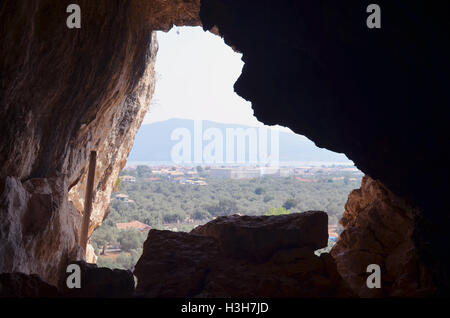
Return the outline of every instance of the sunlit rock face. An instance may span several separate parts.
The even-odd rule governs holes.
[[[314,254],[314,249],[327,246],[327,214],[318,210],[289,215],[256,217],[235,215],[219,218],[195,229],[190,233],[181,233],[166,231],[151,230],[145,243],[143,254],[136,265],[134,273],[138,280],[136,292],[138,296],[153,297],[311,297],[352,297],[353,295],[338,273],[333,258],[325,253],[319,257]]]
[[[108,109],[106,113],[101,116],[102,120],[95,124],[89,132],[89,135],[101,137],[97,143],[95,148],[97,151],[97,160],[94,191],[94,195],[89,234],[90,235],[94,229],[98,227],[106,216],[110,202],[111,193],[116,183],[120,170],[125,166],[128,155],[131,150],[135,136],[148,109],[154,89],[154,63],[157,50],[156,36],[155,33],[152,37],[151,47],[147,54],[147,59],[145,62],[145,70],[133,93],[127,96],[124,101],[114,107]],[[85,168],[80,178],[77,182],[69,191],[69,199],[79,211],[84,211],[85,192],[88,172]]]
[[[337,264],[339,273],[357,294],[362,297],[420,297],[433,295],[435,288],[428,270],[419,258],[413,241],[414,221],[414,215],[417,211],[400,198],[387,189],[379,182],[378,182],[365,175],[360,189],[352,191],[346,204],[346,209],[341,222],[344,229],[337,243],[330,252]],[[381,288],[367,288],[367,279],[371,272],[367,273],[367,267],[371,264],[378,264],[381,269]]]
[[[201,0],[173,0],[169,1],[165,0],[157,0],[147,1],[143,0],[144,3],[146,16],[151,25],[154,30],[169,31],[174,25],[181,26],[197,26],[201,25],[199,14],[201,4]]]
[[[37,273],[46,281],[55,283],[62,267],[70,259],[84,258],[78,247],[78,233],[84,205],[85,189],[89,152],[96,149],[98,155],[90,233],[101,223],[107,212],[110,194],[120,170],[124,166],[135,135],[148,107],[154,88],[153,68],[157,47],[146,11],[146,1],[78,1],[82,11],[82,28],[69,30],[66,25],[66,8],[70,1],[35,1],[31,4],[15,1],[3,1],[0,9],[1,37],[1,78],[0,117],[2,121],[0,151],[0,177],[2,182],[0,264],[0,272],[20,271],[26,273]]]
[[[37,273],[48,282],[55,284],[58,278],[58,274],[64,271],[66,262],[70,260],[83,257],[83,252],[79,245],[79,224],[81,224],[81,215],[67,199],[67,185],[62,178],[34,178],[23,182],[13,177],[6,177],[3,181],[2,187],[4,190],[0,196],[0,272],[10,272]]]
[[[86,262],[91,264],[95,264],[96,263],[98,258],[96,254],[95,253],[94,247],[90,244],[87,244],[86,252],[85,257]]]
[[[89,230],[89,236],[99,226],[108,213],[111,193],[114,187],[120,171],[125,166],[128,155],[131,150],[135,136],[148,109],[154,89],[154,64],[157,51],[157,43],[156,36],[154,32],[151,36],[151,41],[143,61],[141,61],[144,72],[134,77],[133,80],[137,82],[133,93],[129,95],[118,105],[107,110],[107,113],[102,116],[102,120],[89,127],[82,127],[91,135],[103,135],[100,141],[96,143],[97,157],[95,195],[93,205]],[[149,28],[159,30],[168,30],[174,25],[200,25],[198,13],[200,8],[200,0],[191,1],[172,1],[168,3],[164,1],[155,1],[150,5],[145,1],[134,1],[133,4],[137,6],[137,10],[142,10],[141,14],[145,14],[145,21]],[[69,192],[69,197],[79,211],[84,211],[85,188],[87,180],[87,170],[83,170],[81,177]],[[138,35],[129,34],[137,42],[141,41]],[[148,44],[148,38],[140,46]],[[107,6],[106,2],[102,4]]]

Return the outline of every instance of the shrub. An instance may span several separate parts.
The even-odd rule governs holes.
[[[282,207],[278,207],[280,208],[270,208],[265,214],[266,216],[279,215],[283,215],[291,213],[286,209]]]

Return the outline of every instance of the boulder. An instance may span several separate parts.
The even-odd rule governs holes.
[[[134,272],[138,281],[136,292],[139,297],[319,297],[350,297],[354,294],[346,287],[331,257],[314,255],[314,250],[322,247],[327,238],[327,220],[326,213],[316,211],[289,215],[260,217],[240,216],[236,215],[218,218],[194,230],[190,233],[151,230],[144,245],[143,254],[136,265]]]
[[[194,235],[182,232],[161,231],[157,230],[150,230],[147,239],[144,244],[144,250],[143,254],[136,264],[134,274],[138,279],[137,294],[143,293],[148,297],[191,297],[201,292],[206,277],[213,267],[217,267],[223,258],[219,250],[219,245],[216,239],[210,237]]]
[[[126,270],[103,268],[96,265],[87,263],[83,261],[79,261],[75,262],[72,262],[80,267],[81,282],[81,288],[77,289],[78,288],[69,289],[67,286],[66,281],[71,273],[67,273],[59,282],[61,296],[72,298],[89,298],[93,297],[98,298],[126,298],[133,297],[135,284],[133,275],[131,271]]]
[[[220,242],[220,246],[226,254],[235,257],[241,257],[258,261],[267,260],[275,251],[285,248],[308,247],[314,250],[326,247],[328,242],[328,217],[325,212],[317,211],[307,211],[307,212],[276,216],[242,216],[236,215],[219,217],[212,221],[196,228],[190,233],[194,234],[214,237]]]
[[[13,273],[0,273],[0,298],[36,298],[49,297],[53,298],[58,296],[57,288],[49,284],[43,280],[37,275],[29,275],[22,273],[17,272]]]

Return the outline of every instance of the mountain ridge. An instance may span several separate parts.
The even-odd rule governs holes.
[[[191,152],[193,155],[193,144],[199,140],[194,128],[194,120],[188,119],[173,118],[169,120],[146,124],[142,124],[137,134],[131,151],[128,158],[128,162],[172,162],[171,156],[172,148],[182,139],[172,140],[171,137],[172,133],[176,132],[185,134],[189,132],[191,140]],[[326,149],[317,147],[314,143],[304,136],[298,135],[291,132],[279,130],[279,159],[280,163],[287,162],[326,162],[340,164],[351,164],[352,162],[343,154],[335,153]],[[202,145],[203,149],[210,141],[204,140],[204,133],[210,128],[218,129],[222,134],[224,148],[226,144],[226,129],[245,129],[252,128],[256,129],[255,133],[259,134],[259,128],[266,128],[268,132],[272,131],[275,127],[267,126],[261,127],[249,126],[238,124],[228,124],[215,122],[207,120],[197,121],[201,126],[203,144]],[[270,147],[272,133],[267,133],[268,149]],[[246,149],[248,149],[248,139],[246,139]]]

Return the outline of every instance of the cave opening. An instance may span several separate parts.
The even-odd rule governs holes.
[[[155,66],[155,90],[149,109],[135,137],[134,144],[112,194],[109,215],[92,235],[90,241],[96,253],[98,266],[133,270],[142,252],[142,246],[149,229],[189,232],[196,227],[224,215],[272,215],[289,214],[312,210],[328,212],[329,245],[317,252],[329,251],[336,241],[342,229],[338,222],[344,211],[344,206],[350,191],[360,186],[362,174],[345,155],[317,147],[312,141],[281,126],[266,126],[255,118],[250,103],[236,94],[233,87],[243,68],[242,54],[234,51],[219,37],[198,27],[174,27],[168,32],[157,31],[158,51]]]
[[[423,297],[449,294],[449,255],[445,239],[449,221],[446,211],[448,187],[446,176],[448,157],[447,141],[448,103],[448,50],[446,41],[448,34],[447,4],[438,9],[422,0],[404,4],[383,0],[383,26],[381,30],[367,29],[365,7],[356,2],[310,1],[265,1],[256,3],[218,0],[135,1],[79,1],[83,14],[82,29],[67,30],[65,4],[50,6],[44,1],[36,1],[32,7],[6,0],[1,3],[2,57],[1,113],[2,123],[0,206],[1,213],[0,272],[37,273],[44,280],[56,286],[69,261],[83,259],[79,239],[79,228],[83,215],[89,153],[98,152],[89,234],[103,223],[114,227],[113,217],[122,214],[113,207],[108,211],[113,187],[118,189],[117,204],[133,199],[119,187],[141,186],[128,169],[118,178],[153,95],[156,43],[151,35],[154,30],[167,30],[173,25],[200,25],[222,35],[227,43],[242,52],[245,66],[233,88],[239,95],[252,102],[255,115],[266,124],[282,124],[310,138],[320,146],[347,154],[365,174],[360,188],[350,194],[344,217],[344,233],[328,256],[321,259],[325,269],[338,270],[340,275],[323,275],[328,278],[341,277],[359,297]],[[183,138],[190,130],[182,125],[175,135],[182,144],[173,153],[181,160],[204,154],[193,145],[192,137],[199,126],[194,125],[190,138]],[[381,289],[369,289],[365,282],[369,264],[379,264],[383,272]],[[250,183],[252,203],[270,196],[264,186]],[[183,194],[161,188],[151,191],[161,198],[173,194],[181,196],[170,202],[178,205]],[[149,174],[143,178],[161,178],[143,165],[136,165],[135,173]],[[192,271],[194,286],[204,286],[205,276]],[[183,214],[175,213],[166,219],[173,227]],[[199,183],[191,185],[204,195],[205,180],[198,179]],[[236,295],[243,285],[236,282],[227,295]],[[165,268],[173,269],[177,262],[168,255]],[[129,223],[140,215],[136,208],[135,215],[119,223]],[[312,296],[293,289],[292,295]],[[209,158],[216,158],[218,152],[210,151]],[[214,129],[206,138],[219,135]],[[203,257],[194,250],[189,250],[194,256]],[[290,255],[280,253],[278,261]],[[229,272],[228,278],[242,277]],[[441,169],[432,173],[426,167]],[[189,249],[189,243],[178,247]],[[190,295],[198,295],[195,287]],[[218,266],[215,274],[225,268]],[[155,273],[150,266],[147,273]]]

